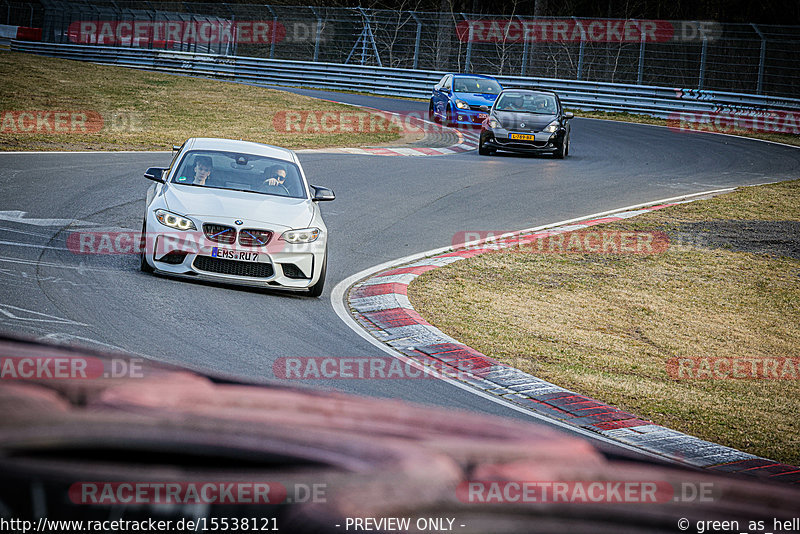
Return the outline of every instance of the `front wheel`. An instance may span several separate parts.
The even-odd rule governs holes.
[[[481,155],[486,156],[491,155],[493,151],[485,147],[483,140],[481,140],[483,139],[479,140],[478,153]]]
[[[308,294],[312,297],[319,297],[323,292],[325,282],[327,266],[327,259],[328,255],[326,246],[324,259],[323,264],[318,282],[313,285],[309,287]]]
[[[434,103],[432,99],[431,100],[429,105],[428,116],[429,120],[433,121],[434,122],[438,122],[438,120],[435,114],[434,105]]]
[[[147,251],[148,247],[147,239],[146,226],[146,218],[142,224],[142,229],[140,239],[140,269],[142,272],[150,274],[154,272],[154,269],[147,263],[146,258]]]
[[[455,125],[452,119],[449,107],[448,105],[445,109],[444,124],[445,126],[450,127],[454,127]]]
[[[555,157],[559,159],[564,159],[568,153],[569,147],[569,137],[567,134],[555,153]]]

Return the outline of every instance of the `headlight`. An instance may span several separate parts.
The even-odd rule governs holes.
[[[494,129],[495,128],[502,128],[502,124],[497,120],[493,118],[489,120],[489,126]]]
[[[456,107],[460,109],[469,109],[469,105],[465,102],[460,100],[456,100]]]
[[[544,132],[553,133],[555,133],[560,127],[561,126],[558,120],[555,120],[545,127]]]
[[[196,228],[193,222],[189,219],[171,212],[159,208],[155,213],[157,220],[162,224],[166,226],[180,230],[195,230]]]
[[[290,230],[283,233],[280,238],[289,243],[309,243],[314,241],[319,237],[320,233],[319,228],[306,228],[304,229]]]

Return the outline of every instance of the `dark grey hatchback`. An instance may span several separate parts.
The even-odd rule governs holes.
[[[496,100],[487,118],[482,124],[478,151],[482,155],[490,155],[498,150],[522,153],[551,153],[558,158],[563,158],[569,154],[570,126],[569,119],[573,118],[572,112],[565,112],[557,95],[551,91],[528,89],[510,88],[502,91]]]

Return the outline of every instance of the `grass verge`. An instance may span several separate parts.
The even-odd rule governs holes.
[[[409,298],[424,318],[453,337],[494,358],[559,385],[629,411],[654,422],[712,441],[780,461],[800,466],[800,380],[748,379],[675,379],[667,371],[670,358],[799,358],[800,350],[800,180],[737,190],[733,193],[668,208],[623,221],[601,225],[600,230],[663,231],[672,239],[667,250],[660,254],[540,254],[525,249],[484,254],[421,275],[409,286]]]
[[[400,135],[386,127],[385,131],[352,133],[305,133],[285,132],[272,121],[282,111],[354,112],[354,108],[285,92],[221,81],[193,78],[5,51],[0,53],[0,76],[3,80],[0,96],[2,119],[0,126],[0,150],[166,150],[190,137],[218,137],[240,139],[282,146],[293,149],[344,146],[374,145],[399,139]],[[50,112],[49,127],[31,117],[20,120],[19,112]],[[70,114],[75,112],[88,112],[89,119],[85,128],[81,128],[80,120],[73,122]],[[71,112],[56,132],[54,112]],[[102,117],[102,122],[90,120],[96,115]],[[20,128],[33,128],[33,132],[23,132]],[[100,129],[92,132],[94,124]]]

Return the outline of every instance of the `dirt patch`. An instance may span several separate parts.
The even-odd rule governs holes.
[[[720,248],[735,251],[763,254],[776,257],[785,257],[800,259],[800,221],[731,220],[680,223],[677,231],[667,231],[671,243],[711,248]]]

